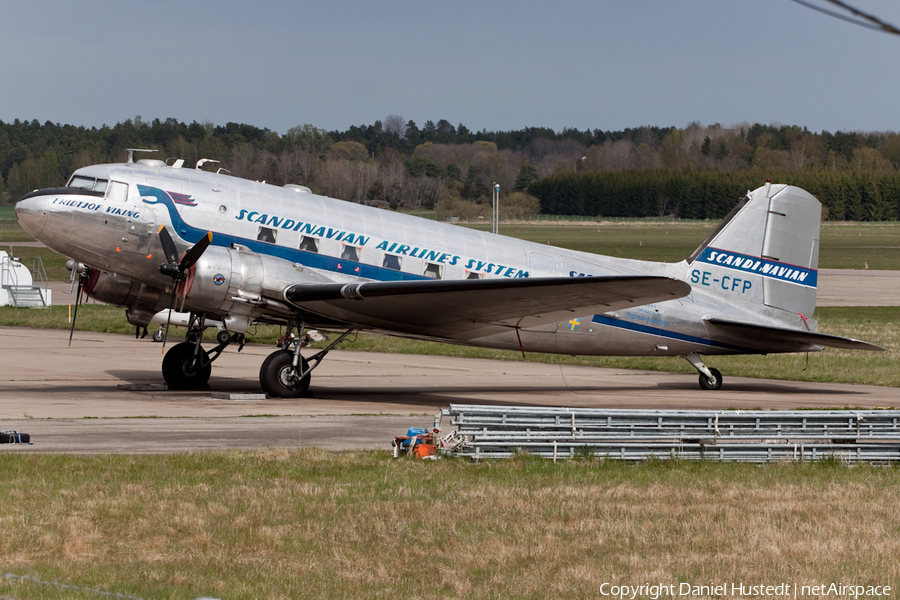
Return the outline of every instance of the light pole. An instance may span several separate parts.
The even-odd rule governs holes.
[[[493,184],[492,205],[492,233],[497,234],[499,233],[499,196],[500,186],[497,182]]]

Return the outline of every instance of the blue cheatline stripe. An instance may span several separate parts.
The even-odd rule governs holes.
[[[675,340],[731,350],[739,352],[751,353],[756,351],[752,349],[733,345],[705,338],[670,331],[660,328],[640,324],[605,315],[593,315],[592,322],[603,325],[671,339]]]
[[[707,247],[696,260],[700,262],[747,273],[757,274],[768,278],[813,288],[817,288],[817,274],[816,270],[774,261],[730,251]]]
[[[212,245],[226,247],[236,244],[246,247],[254,252],[279,258],[307,267],[381,281],[424,280],[431,279],[424,276],[319,254],[247,238],[239,237],[214,231]],[[173,200],[164,190],[139,184],[138,191],[146,204],[162,204],[166,207],[177,234],[187,242],[194,244],[207,234],[208,230],[194,227],[186,223],[176,208]],[[149,197],[153,197],[156,201],[148,201]]]

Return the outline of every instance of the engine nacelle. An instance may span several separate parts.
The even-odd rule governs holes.
[[[154,314],[168,307],[171,294],[162,288],[149,286],[125,277],[118,276],[100,271],[89,297],[105,303],[127,308],[126,315],[129,322],[133,325],[146,327]]]
[[[245,333],[251,322],[263,317],[289,317],[294,311],[283,299],[284,290],[291,285],[305,281],[327,283],[332,282],[299,264],[267,255],[256,253],[240,247],[230,248],[211,246],[204,253],[189,273],[186,288],[185,307],[191,311],[222,315],[228,331]]]
[[[298,283],[335,283],[302,265],[267,255],[258,254],[240,247],[230,248],[210,246],[187,274],[184,310],[206,313],[208,317],[222,320],[230,332],[245,333],[253,321],[289,316],[295,311],[283,299],[284,289]],[[168,308],[172,297],[171,288],[150,286],[128,278],[101,272],[90,296],[100,301],[127,308],[126,316],[132,325],[147,326],[155,313]],[[176,308],[180,309],[181,301],[176,299]]]

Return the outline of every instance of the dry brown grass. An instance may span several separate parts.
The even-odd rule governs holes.
[[[712,464],[654,463],[639,466],[582,462],[556,464],[527,457],[496,463],[392,461],[383,454],[272,450],[267,452],[141,457],[64,457],[0,456],[0,475],[7,484],[0,492],[0,529],[6,533],[0,559],[6,571],[149,598],[192,598],[206,594],[222,598],[596,598],[603,583],[629,584],[792,583],[876,583],[900,586],[899,470],[893,468],[787,464],[762,467]],[[76,597],[26,581],[0,581],[0,594],[22,599]]]

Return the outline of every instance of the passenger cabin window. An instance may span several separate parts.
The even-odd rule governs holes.
[[[307,236],[302,236],[301,242],[299,248],[301,250],[302,250],[314,253],[318,253],[318,245],[319,239]]]
[[[113,181],[108,184],[106,196],[109,201],[126,202],[128,193],[128,185],[120,182]]]
[[[340,258],[346,260],[357,262],[359,261],[360,252],[361,248],[356,246],[348,245],[343,245],[343,247]]]
[[[259,231],[257,239],[260,241],[270,243],[276,243],[276,239],[277,231],[272,228],[263,227],[259,227]]]
[[[399,271],[401,268],[401,257],[397,255],[385,254],[383,262],[383,267],[388,269],[397,270]]]
[[[482,279],[484,276],[484,274],[476,271],[469,271],[467,274],[466,279]]]
[[[424,272],[424,276],[434,279],[442,279],[442,266],[438,264],[432,263],[427,263]]]
[[[102,192],[106,192],[108,180],[104,179],[97,179],[97,178],[73,175],[66,186],[72,188]]]

